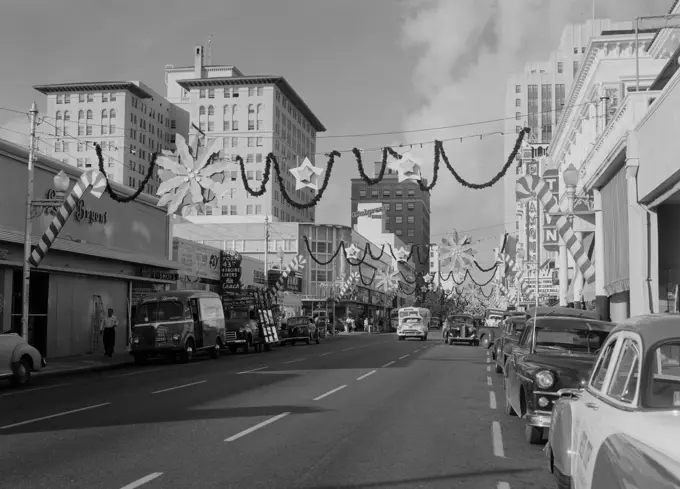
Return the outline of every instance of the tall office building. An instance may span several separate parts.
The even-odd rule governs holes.
[[[40,147],[41,151],[65,163],[85,169],[99,167],[93,143],[99,143],[102,149],[105,171],[112,180],[137,189],[145,179],[153,153],[175,148],[176,119],[183,118],[182,111],[140,81],[124,81],[120,82],[81,82],[33,86],[36,90],[47,96],[47,125],[50,134],[42,137],[46,144]],[[160,181],[155,171],[153,176],[144,189],[146,193],[155,194]]]
[[[351,179],[351,199],[352,227],[357,224],[359,209],[364,204],[382,203],[384,231],[395,235],[408,246],[430,244],[430,193],[422,191],[417,183],[409,180],[399,184],[397,173],[387,170],[382,181],[376,185],[369,186],[360,178]],[[424,274],[428,273],[430,268],[429,264],[430,254],[426,247],[420,246],[420,257],[414,253],[413,258],[416,271]],[[379,172],[381,163],[375,163],[375,175]]]
[[[228,190],[222,197],[204,208],[207,215],[220,216],[220,222],[264,220],[267,215],[272,221],[291,222],[315,222],[314,208],[300,210],[290,205],[280,191],[273,170],[264,195],[255,198],[244,189],[236,156],[240,156],[244,162],[248,184],[253,190],[259,190],[263,180],[267,153],[272,152],[278,158],[284,187],[291,200],[300,203],[308,203],[316,193],[308,188],[295,191],[295,179],[289,170],[294,168],[307,157],[315,164],[316,133],[325,131],[325,127],[290,85],[282,76],[245,75],[233,65],[205,65],[203,46],[195,46],[194,51],[194,65],[187,67],[166,66],[165,73],[168,100],[186,111],[186,117],[178,121],[178,131],[199,134],[203,145],[211,145],[216,138],[223,138],[222,158],[231,164],[227,176]]]
[[[528,169],[539,170],[541,175],[545,168],[538,169],[538,160],[548,152],[553,132],[560,118],[565,101],[574,81],[579,73],[583,56],[592,37],[599,35],[604,31],[631,28],[631,22],[613,22],[607,19],[594,19],[578,25],[569,25],[563,31],[559,48],[550,55],[548,61],[527,63],[523,73],[510,77],[507,82],[506,101],[506,117],[504,143],[504,154],[510,154],[515,144],[518,134],[523,127],[529,127],[531,132],[528,138],[528,144],[521,152],[515,172],[509,172],[504,181],[504,220],[506,232],[510,233],[509,250],[512,255],[517,249],[522,251],[527,262],[532,260],[531,249],[542,245],[544,233],[538,233],[533,244],[526,241],[532,239],[531,230],[527,227],[531,222],[531,211],[526,204],[516,203],[516,182]],[[549,255],[542,249],[544,257]]]

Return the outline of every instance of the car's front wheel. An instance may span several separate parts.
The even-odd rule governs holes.
[[[30,382],[31,378],[31,373],[32,363],[30,359],[24,357],[14,364],[12,369],[13,373],[11,380],[12,385],[17,387],[26,385]]]

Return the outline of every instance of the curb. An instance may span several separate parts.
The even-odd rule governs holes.
[[[131,361],[126,361],[128,362],[97,365],[92,365],[62,370],[48,370],[49,366],[43,371],[34,373],[33,376],[37,378],[64,377],[68,376],[101,371],[120,369],[136,365]]]

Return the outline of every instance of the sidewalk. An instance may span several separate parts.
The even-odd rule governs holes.
[[[72,374],[106,370],[121,368],[133,365],[134,361],[129,352],[123,351],[114,354],[112,358],[108,358],[101,353],[88,354],[51,359],[47,358],[47,366],[40,372],[32,374],[36,377],[42,377],[59,376]]]

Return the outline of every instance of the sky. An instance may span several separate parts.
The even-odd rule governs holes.
[[[426,130],[504,117],[505,77],[521,71],[526,62],[544,60],[557,48],[563,28],[570,23],[585,21],[592,16],[593,0],[192,0],[111,0],[103,3],[84,0],[4,0],[0,20],[0,63],[0,108],[28,111],[33,100],[44,111],[45,97],[32,89],[32,85],[75,81],[140,80],[164,94],[164,65],[191,66],[193,46],[206,43],[212,33],[212,64],[233,64],[246,74],[270,74],[284,76],[326,126],[328,132],[319,134],[318,152],[341,151],[328,189],[317,210],[317,223],[350,224],[349,179],[359,177],[351,147],[364,148],[363,160],[371,164],[381,158],[378,149],[388,144],[401,152],[411,149],[428,179],[432,178],[434,138],[443,140],[503,130],[503,123],[472,125],[454,129]],[[486,190],[469,190],[459,185],[444,167],[432,192],[432,243],[456,230],[477,240],[479,263],[486,268],[494,261],[491,252],[503,230],[503,181]],[[500,135],[443,143],[452,165],[466,179],[479,184],[491,179],[507,160]],[[595,0],[596,17],[630,21],[635,16],[667,13],[673,0]],[[0,109],[0,138],[24,142],[26,137],[10,131],[29,133],[28,117]],[[479,281],[486,274],[474,274]]]

